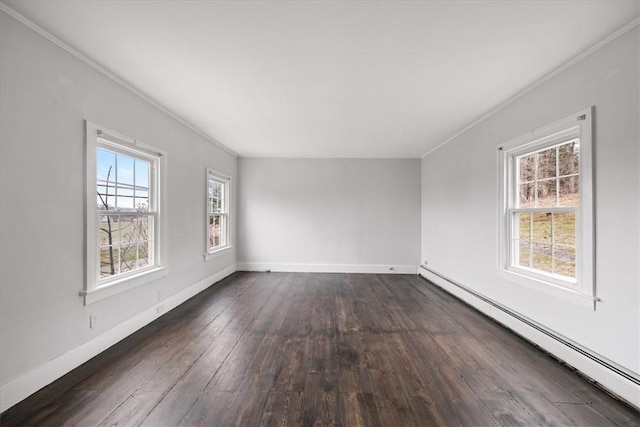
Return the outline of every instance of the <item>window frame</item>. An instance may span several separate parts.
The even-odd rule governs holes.
[[[571,294],[595,309],[595,303],[598,299],[595,295],[595,235],[593,179],[593,120],[594,106],[544,127],[539,128],[512,140],[498,147],[499,177],[499,264],[498,269],[502,275],[511,281],[551,293],[566,297]],[[520,156],[535,153],[577,138],[580,144],[579,181],[580,203],[578,207],[557,207],[523,208],[516,207],[518,191],[517,187],[518,171],[516,160]],[[537,209],[541,212],[576,212],[576,280],[570,280],[564,276],[544,272],[516,265],[513,244],[513,235],[518,232],[518,227],[515,223],[518,213],[535,211]]]
[[[85,155],[85,182],[86,186],[85,201],[85,283],[80,295],[84,297],[85,305],[107,298],[164,276],[168,273],[166,265],[166,250],[164,243],[166,231],[165,217],[164,176],[166,165],[166,154],[151,146],[134,139],[89,122],[85,121],[86,134]],[[154,218],[152,234],[153,247],[148,256],[154,260],[153,265],[105,278],[100,278],[99,272],[100,246],[99,241],[98,218],[105,213],[96,207],[97,171],[97,152],[99,148],[149,162],[149,213],[142,215]],[[141,215],[128,212],[121,215]],[[114,215],[119,215],[115,210]]]
[[[233,247],[231,239],[231,186],[232,180],[230,176],[206,167],[205,188],[205,246],[204,259],[208,260],[223,254]],[[213,247],[209,247],[209,215],[213,213],[209,211],[209,185],[210,181],[214,181],[223,184],[224,188],[223,204],[224,208],[220,215],[224,215],[226,219],[225,238],[226,244]]]

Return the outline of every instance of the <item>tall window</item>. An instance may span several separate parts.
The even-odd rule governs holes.
[[[87,122],[87,285],[84,293],[90,293],[155,270],[161,266],[160,261],[160,172],[162,157],[157,151],[134,140],[97,127]]]
[[[211,253],[229,246],[229,204],[230,178],[226,176],[208,169],[207,172],[207,253]]]
[[[592,192],[592,130],[591,111],[587,110],[513,141],[500,148],[503,180],[502,191],[501,227],[503,235],[501,248],[503,269],[541,282],[565,287],[589,295],[593,295],[593,215]]]

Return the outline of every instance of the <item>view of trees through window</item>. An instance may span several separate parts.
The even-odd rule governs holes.
[[[575,139],[561,144],[515,158],[516,164],[516,197],[518,210],[515,214],[515,225],[519,231],[514,236],[515,242],[517,265],[549,273],[557,274],[576,279],[576,217],[580,203],[579,184],[579,166],[580,158],[579,141]]]
[[[151,165],[149,161],[136,158],[102,148],[97,148],[97,207],[99,234],[99,278],[105,278],[136,270],[153,264],[152,234],[154,217],[150,209],[150,175]]]
[[[208,179],[208,250],[214,249],[218,247],[227,245],[227,231],[226,233],[227,224],[225,200],[225,183],[214,179]]]

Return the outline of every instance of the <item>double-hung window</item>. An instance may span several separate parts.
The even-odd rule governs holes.
[[[87,252],[85,301],[90,302],[119,292],[153,278],[153,274],[163,269],[161,246],[161,171],[163,156],[156,150],[135,140],[87,123],[87,211],[86,216]]]
[[[501,269],[526,280],[535,285],[549,285],[588,297],[594,298],[593,251],[594,228],[593,213],[592,158],[592,111],[589,109],[512,141],[499,148],[501,168],[500,226],[501,232]]]
[[[230,246],[229,235],[229,210],[230,178],[207,168],[207,217],[206,231],[207,241],[206,254],[208,255]]]

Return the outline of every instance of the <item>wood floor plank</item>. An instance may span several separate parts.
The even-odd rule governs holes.
[[[226,412],[224,417],[210,425],[231,426],[257,426],[261,421],[269,394],[268,391],[257,389],[247,389],[234,392],[234,397]]]
[[[312,349],[311,337],[294,337],[288,338],[284,345],[274,377],[273,386],[273,390],[282,392],[289,391],[301,392],[304,391],[308,367],[308,362]]]
[[[346,393],[373,394],[374,390],[371,381],[364,352],[359,334],[354,332],[345,334],[338,334],[336,338],[337,344],[337,356],[336,391]]]
[[[221,421],[229,408],[235,396],[233,392],[205,391],[199,395],[197,400],[190,410],[179,425],[182,427],[208,427],[221,425]]]
[[[284,338],[276,336],[270,335],[264,338],[259,347],[250,365],[247,370],[247,374],[238,388],[242,390],[248,389],[268,391],[273,389],[276,376],[278,372],[278,357],[283,347],[284,342]]]
[[[206,388],[207,390],[232,392],[237,390],[246,375],[251,364],[264,338],[258,335],[245,334],[238,342],[219,369],[212,378]]]
[[[166,392],[162,390],[139,390],[130,395],[126,400],[97,425],[101,427],[112,427],[135,426],[140,425],[161,399],[165,396]],[[97,424],[84,424],[87,425],[95,425]]]
[[[339,414],[339,407],[337,399],[337,393],[334,391],[325,391],[313,389],[309,391],[305,391],[302,419],[302,425],[316,427],[335,426],[340,425]]]
[[[372,394],[364,393],[338,393],[338,402],[340,417],[340,424],[347,426],[382,426],[382,422],[379,414],[375,398]]]
[[[302,424],[304,393],[295,391],[290,392],[272,391],[269,394],[259,426],[277,426],[281,427],[290,426],[298,426]]]
[[[40,391],[0,415],[0,425],[159,426],[400,426],[491,426],[576,425],[581,426],[640,425],[640,413],[602,391],[548,355],[440,289],[413,275],[396,275],[288,273],[237,273],[216,284]]]

